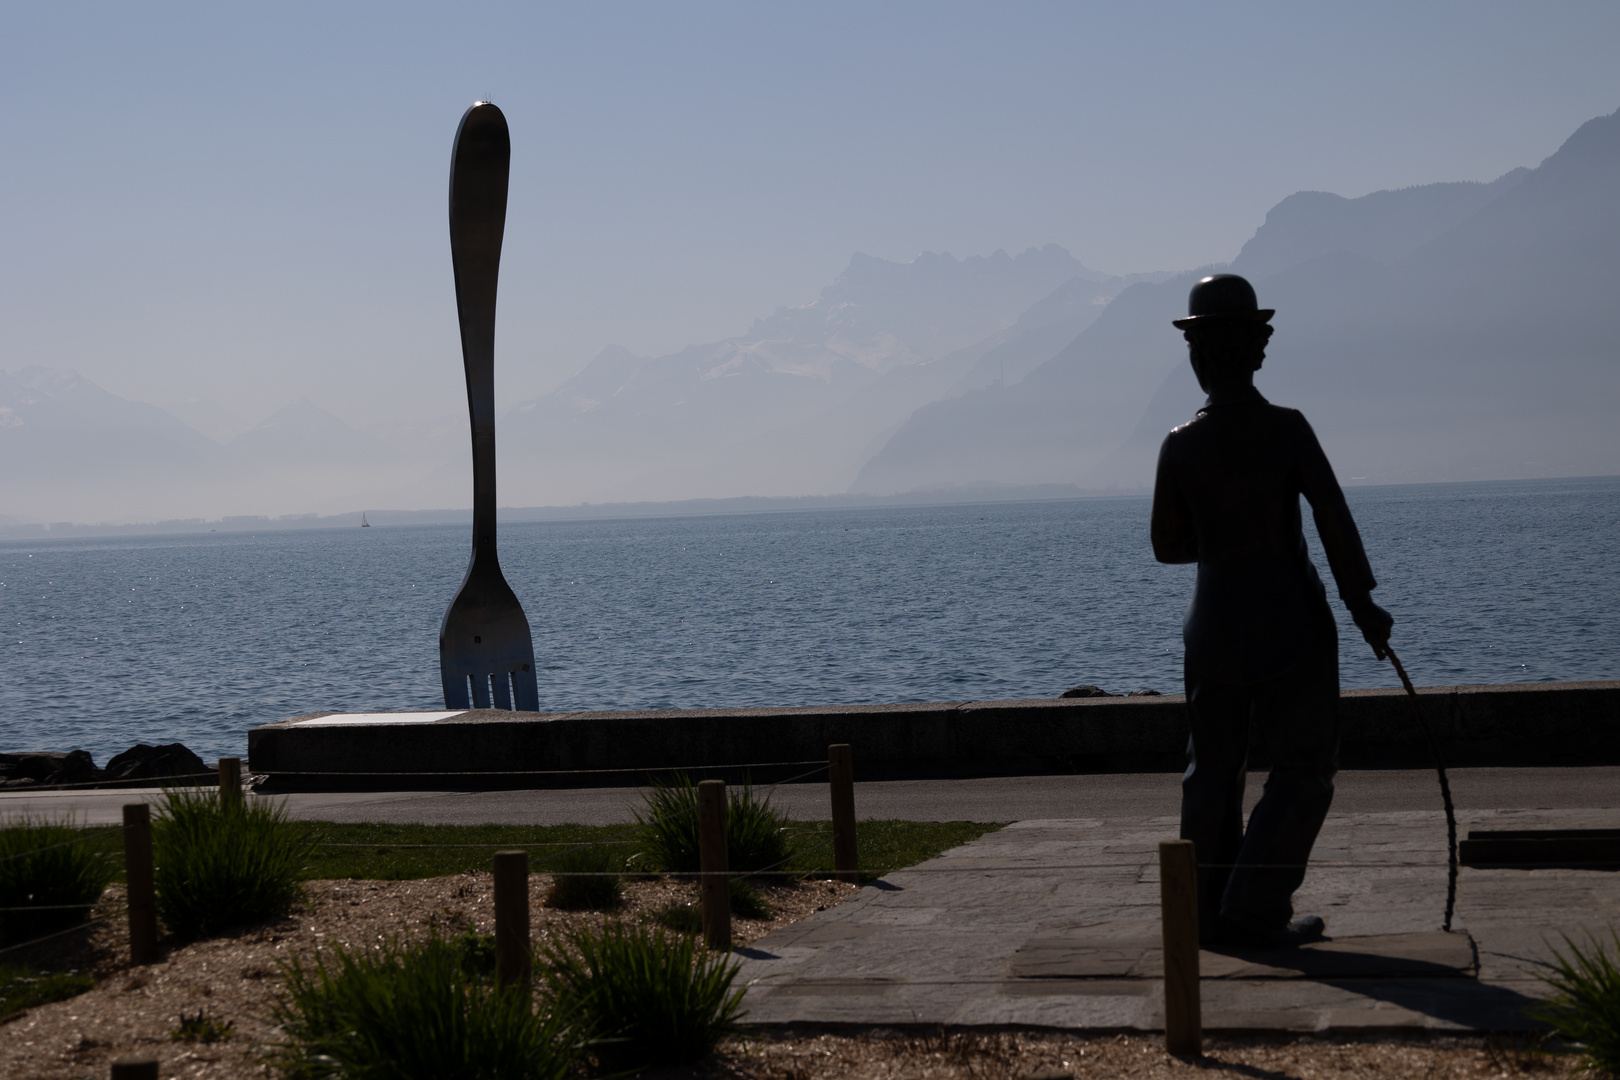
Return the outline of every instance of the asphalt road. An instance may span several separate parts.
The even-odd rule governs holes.
[[[880,781],[856,784],[857,813],[860,818],[995,822],[1043,819],[1137,819],[1178,814],[1179,777],[1172,773],[1119,773],[972,779]],[[316,820],[412,823],[613,824],[629,822],[641,796],[633,787],[554,790],[300,794],[285,796],[292,815]],[[1448,773],[1459,810],[1620,809],[1620,766],[1457,768]],[[1441,803],[1433,770],[1348,770],[1339,776],[1334,812],[1439,811]],[[26,813],[66,816],[94,824],[118,822],[123,804],[157,792],[142,789],[100,792],[0,793],[0,819]],[[796,819],[829,818],[825,783],[801,783],[773,788],[772,801]],[[1251,774],[1248,804],[1258,799],[1265,774]]]

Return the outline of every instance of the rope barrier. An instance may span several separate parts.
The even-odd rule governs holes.
[[[768,793],[781,785],[795,782],[825,771],[831,766],[824,762],[818,766],[796,776],[773,782],[766,786],[768,799]],[[784,763],[783,767],[785,767],[789,763]],[[790,763],[792,764],[803,764],[805,763]],[[753,785],[744,785],[750,787]]]
[[[354,777],[389,776],[425,776],[445,778],[540,776],[558,776],[637,773],[695,773],[726,770],[784,768],[817,763],[804,761],[684,766],[646,766],[605,769],[539,770],[494,770],[449,772],[442,770],[392,771],[310,771],[272,770],[255,774],[271,777]],[[774,782],[771,786],[792,782],[826,769],[829,765],[822,761],[818,767],[792,778]]]
[[[773,782],[771,787],[804,779],[828,768],[828,762],[787,761],[738,764],[714,764],[690,766],[655,766],[591,769],[526,770],[500,770],[453,772],[438,770],[274,770],[250,775],[274,777],[355,777],[422,776],[446,778],[595,775],[637,773],[694,773],[725,770],[785,768],[809,765],[816,767],[790,778]],[[167,787],[171,781],[195,779],[216,779],[219,773],[212,771],[156,777],[62,783],[41,782],[38,786],[0,789],[0,794],[28,794],[45,791],[76,789],[116,790],[140,787]]]
[[[29,794],[37,792],[71,789],[92,789],[121,790],[143,787],[165,788],[168,781],[201,778],[217,779],[218,774],[215,770],[201,773],[175,774],[171,776],[63,783],[41,782],[37,786],[0,789],[0,794]]]
[[[93,924],[117,918],[127,913],[127,908],[93,918],[56,932],[23,942],[0,948],[0,955],[19,950],[75,932]]]
[[[800,852],[796,852],[774,863],[756,870],[733,875],[739,880],[746,880],[750,878],[769,873],[795,859],[803,857],[832,846],[835,840],[829,836],[826,840],[812,848]]]
[[[125,827],[120,826],[106,826],[88,830],[75,838],[44,846],[31,848],[26,851],[0,858],[0,864],[20,859],[29,858],[40,853],[63,847],[84,843],[92,836],[100,833],[117,832],[123,832]]]
[[[767,785],[765,798],[768,802],[771,792],[781,784],[794,782],[825,770],[829,767],[828,763],[799,762],[795,763],[775,763],[777,767],[799,764],[811,764],[816,767],[795,776]],[[609,839],[597,841],[583,841],[570,845],[558,845],[565,847],[559,854],[565,855],[572,851],[594,846],[636,843],[631,839]],[[627,837],[642,830],[646,826],[639,820],[635,825],[629,826],[613,836]],[[673,820],[677,821],[698,814],[699,808],[695,800],[693,805],[681,811]],[[577,874],[570,872],[561,876],[597,876],[597,872],[583,872]],[[683,774],[687,770],[673,770]],[[757,766],[742,766],[749,769]],[[751,784],[745,788],[752,790]]]
[[[636,843],[632,840],[604,840],[600,841],[541,842],[510,841],[468,844],[451,843],[439,844],[420,844],[390,843],[386,841],[362,843],[317,841],[314,846],[318,847],[402,850],[517,848],[530,849],[536,848],[620,845]]]
[[[879,875],[885,877],[895,874],[940,874],[1037,873],[1101,869],[1151,869],[1156,859],[1149,857],[1134,863],[1101,863],[961,868],[915,866],[898,868]],[[1436,869],[1447,865],[1441,862],[1400,862],[1396,863],[1270,864],[1198,864],[1199,868],[1232,868],[1239,865],[1252,869],[1307,869],[1317,871],[1337,869]],[[792,860],[830,846],[832,841],[828,840],[768,867],[753,871],[694,871],[660,872],[664,877],[697,878],[708,876],[746,877],[766,873]],[[1513,869],[1579,869],[1583,867],[1613,868],[1614,860],[1576,862],[1570,859],[1544,863],[1511,863]],[[619,877],[637,872],[537,870],[541,875],[576,877]],[[805,873],[821,873],[823,868],[816,868]]]

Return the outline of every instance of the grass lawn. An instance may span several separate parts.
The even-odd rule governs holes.
[[[495,850],[527,849],[532,870],[543,873],[551,859],[572,846],[605,843],[635,867],[635,856],[644,849],[637,826],[557,826],[341,824],[314,822],[308,824],[315,845],[303,876],[307,879],[354,879],[398,880],[442,876],[474,869],[489,869]],[[997,824],[890,821],[862,821],[857,826],[858,856],[864,881],[901,868],[914,865],[1001,827]],[[788,829],[798,853],[781,870],[794,875],[824,875],[832,873],[831,822],[791,822]]]
[[[75,973],[49,973],[36,971],[21,967],[0,965],[0,1019],[32,1007],[73,997],[90,989],[95,982],[90,975]]]
[[[529,852],[531,870],[545,872],[551,859],[573,846],[597,843],[608,844],[635,868],[634,856],[645,849],[635,825],[596,826],[414,825],[302,822],[315,844],[301,876],[305,879],[339,879],[405,880],[449,875],[475,869],[489,869],[495,850],[523,849]],[[872,880],[887,873],[923,862],[949,849],[1001,828],[1000,824],[871,820],[857,823],[858,855],[863,880]],[[781,871],[795,875],[827,876],[832,872],[831,821],[794,821],[787,826],[797,854]],[[85,830],[117,865],[116,881],[123,881],[122,837],[120,829],[92,828]]]

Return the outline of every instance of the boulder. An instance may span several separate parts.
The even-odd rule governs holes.
[[[1131,697],[1146,696],[1163,696],[1159,691],[1148,689],[1131,691],[1125,696]]]
[[[1088,684],[1074,687],[1063,692],[1059,697],[1068,698],[1112,697],[1121,695],[1112,694],[1094,685]]]
[[[163,779],[181,777],[192,777],[209,771],[203,760],[180,743],[156,745],[139,744],[111,758],[105,770],[106,779],[115,780]]]
[[[31,752],[0,754],[0,784],[7,786],[27,786],[39,784],[92,784],[102,779],[104,773],[95,766],[90,754],[82,749],[66,752]]]

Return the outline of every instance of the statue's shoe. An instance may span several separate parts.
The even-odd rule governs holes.
[[[1216,939],[1224,944],[1253,948],[1281,949],[1296,948],[1309,943],[1325,939],[1325,921],[1319,917],[1310,915],[1297,917],[1283,927],[1250,919],[1240,914],[1223,913],[1220,920],[1220,931]]]

